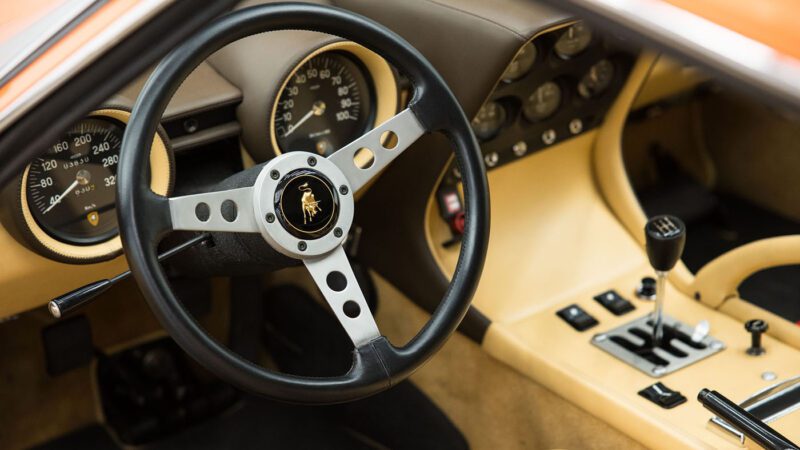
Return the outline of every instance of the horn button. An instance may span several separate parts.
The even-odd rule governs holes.
[[[289,173],[282,178],[275,191],[274,200],[274,208],[279,222],[287,232],[298,238],[308,240],[317,239],[326,235],[336,225],[339,213],[339,200],[336,190],[330,180],[321,173],[312,169],[298,169]]]

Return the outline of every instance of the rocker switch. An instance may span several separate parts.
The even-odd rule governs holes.
[[[621,296],[620,294],[613,290],[610,290],[595,296],[594,299],[610,312],[617,316],[619,316],[634,310],[635,308],[631,302]]]
[[[592,327],[598,324],[597,320],[576,304],[573,304],[558,311],[557,315],[578,331],[583,331]]]

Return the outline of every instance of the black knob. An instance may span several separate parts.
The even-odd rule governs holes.
[[[660,215],[650,219],[645,226],[646,244],[648,256],[652,266],[656,271],[667,272],[672,269],[680,258],[684,248],[686,237],[686,228],[683,222],[675,216],[667,215]]]
[[[656,280],[651,277],[643,277],[640,282],[636,289],[636,296],[641,299],[652,300],[655,298],[656,292]]]
[[[746,322],[745,324],[745,328],[751,335],[751,347],[746,350],[749,355],[756,356],[763,354],[766,350],[762,346],[761,339],[762,334],[768,330],[768,325],[764,320],[758,319],[754,319]]]

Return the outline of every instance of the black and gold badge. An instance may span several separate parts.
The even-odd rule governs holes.
[[[329,232],[335,225],[339,210],[338,198],[334,188],[328,179],[318,172],[308,169],[301,169],[287,174],[279,184],[275,194],[275,207],[280,222],[289,233],[301,239],[315,239],[323,236]]]

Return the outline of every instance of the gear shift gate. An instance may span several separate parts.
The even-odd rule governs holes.
[[[592,340],[592,344],[653,377],[658,377],[671,373],[695,363],[724,349],[725,344],[709,335],[697,342],[691,339],[693,328],[668,316],[663,316],[664,332],[658,346],[653,347],[653,321],[650,314],[613,329],[608,332],[595,335]]]

